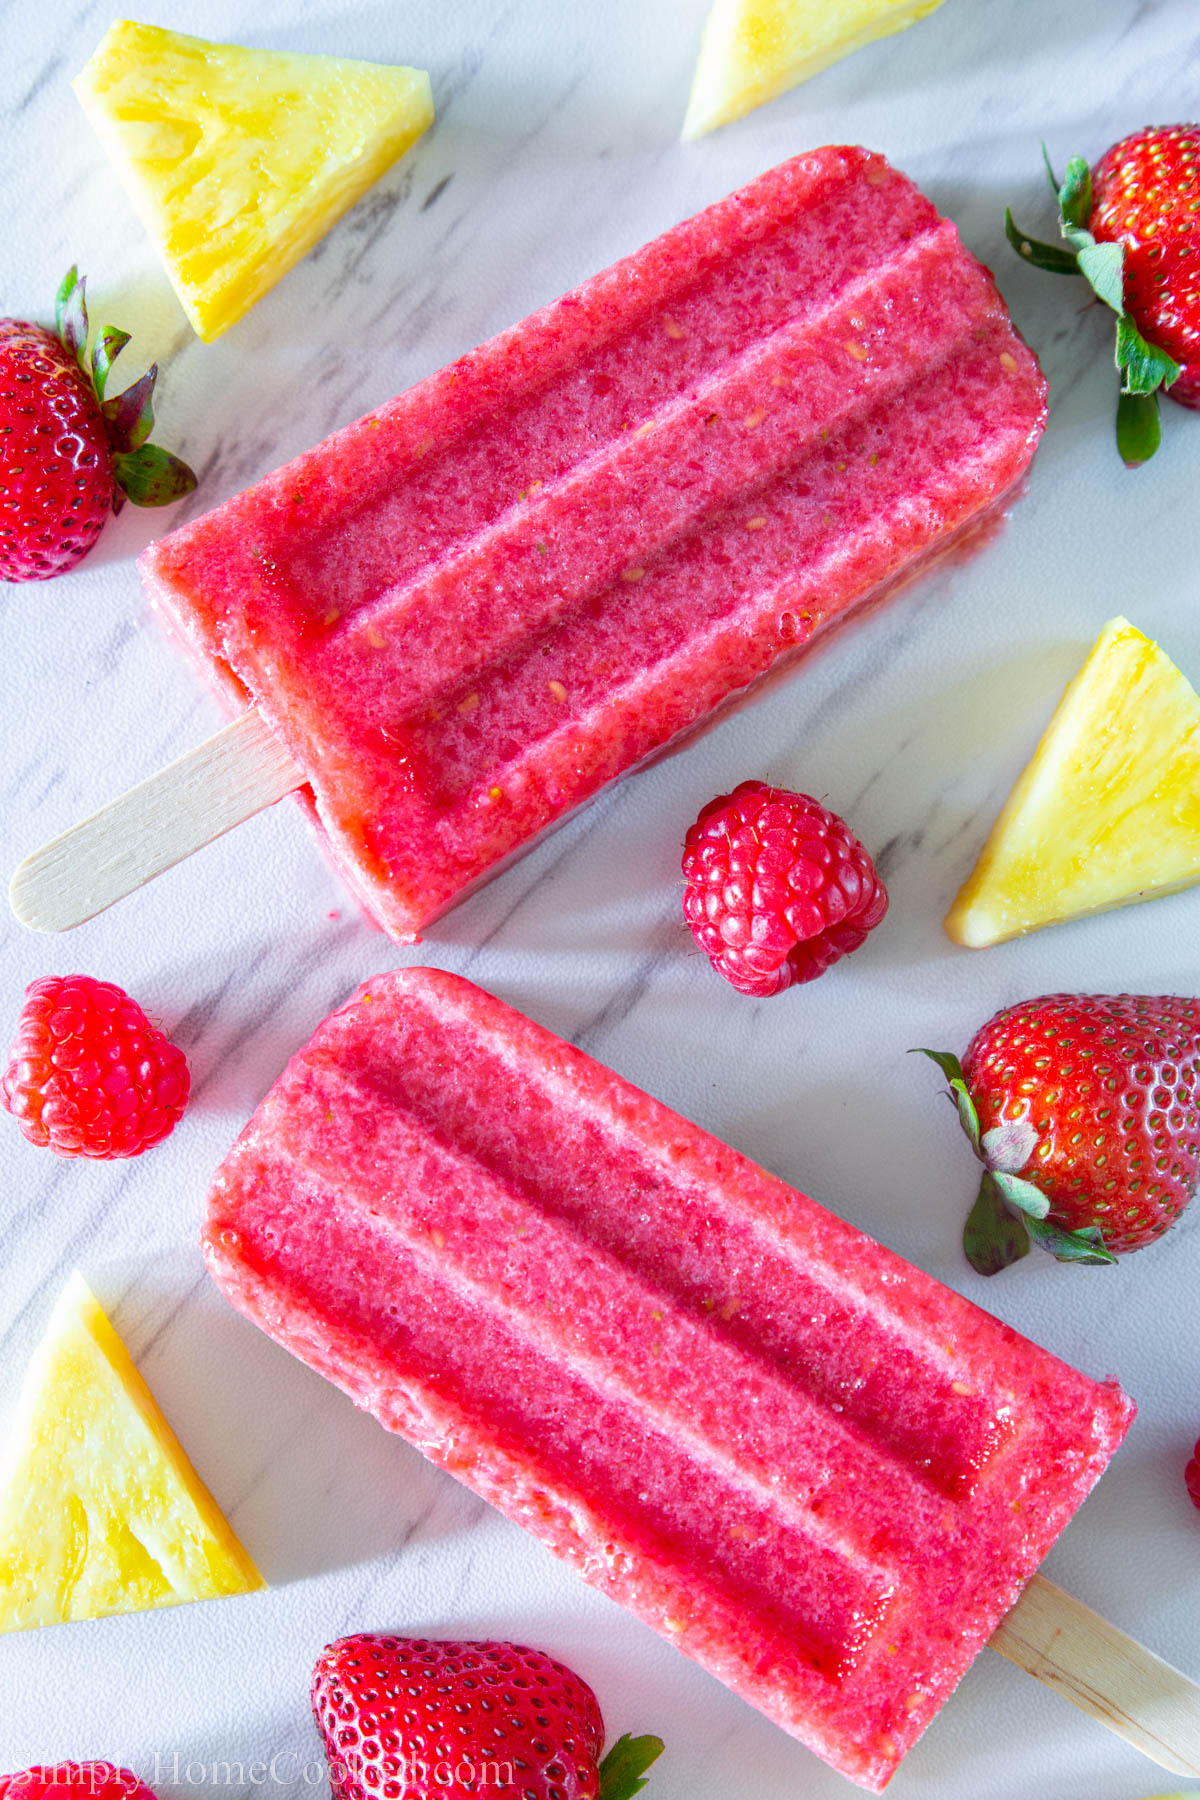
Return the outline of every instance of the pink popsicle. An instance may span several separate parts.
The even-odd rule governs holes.
[[[490,995],[443,971],[408,968],[366,983],[293,1060],[240,1137],[215,1179],[204,1241],[209,1267],[228,1298],[268,1333],[519,1523],[843,1773],[877,1792],[957,1682],[1089,1490],[1125,1434],[1134,1408],[1115,1385],[1086,1378]]]
[[[255,702],[309,779],[306,797],[346,878],[389,933],[407,939],[597,790],[693,727],[835,621],[939,553],[1007,494],[1028,465],[1045,419],[1045,385],[987,273],[915,187],[876,154],[828,147],[784,163],[146,551],[141,568],[154,597],[235,709]]]

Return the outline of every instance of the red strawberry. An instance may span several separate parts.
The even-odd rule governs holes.
[[[1167,390],[1172,399],[1189,406],[1200,406],[1200,125],[1177,125],[1163,128],[1149,128],[1125,138],[1105,153],[1093,171],[1089,228],[1098,242],[1124,245],[1124,304],[1141,332],[1179,364],[1181,371]]]
[[[984,1169],[980,1191],[964,1232],[966,1254],[979,1273],[991,1274],[1027,1253],[1030,1236],[1062,1261],[1104,1262],[1154,1242],[1174,1223],[1194,1195],[1200,1175],[1200,1000],[1172,997],[1056,995],[1035,998],[1001,1011],[975,1035],[960,1066],[953,1054],[927,1051],[947,1074],[963,1126]]]
[[[130,1771],[107,1761],[92,1760],[83,1762],[62,1762],[51,1765],[38,1765],[13,1775],[0,1776],[0,1800],[157,1800],[153,1792]]]
[[[1136,466],[1153,455],[1159,444],[1158,390],[1188,406],[1200,406],[1200,125],[1145,128],[1110,147],[1092,172],[1083,158],[1071,158],[1062,185],[1046,163],[1060,213],[1060,231],[1070,249],[1037,242],[1023,234],[1006,212],[1006,227],[1011,244],[1029,261],[1052,272],[1084,276],[1097,296],[1117,314],[1116,362],[1122,378],[1117,417],[1118,448],[1127,465]]]
[[[662,1751],[659,1739],[622,1737],[600,1765],[604,1725],[593,1691],[561,1663],[538,1651],[505,1642],[442,1642],[366,1633],[338,1640],[322,1652],[313,1674],[312,1703],[328,1756],[333,1800],[420,1800],[511,1791],[526,1800],[629,1800],[647,1784],[639,1778]]]
[[[60,288],[56,303],[57,334],[21,320],[0,320],[0,581],[46,579],[75,565],[92,547],[110,511],[118,510],[126,496],[139,505],[162,505],[193,489],[196,477],[176,456],[146,442],[152,430],[156,366],[113,400],[104,398],[109,372],[129,335],[108,326],[100,331],[88,366],[85,285],[72,268]]]
[[[0,576],[11,581],[46,578],[70,567],[92,547],[113,506],[114,480],[106,430],[97,399],[73,357],[52,333],[37,325],[4,319],[0,328]]]

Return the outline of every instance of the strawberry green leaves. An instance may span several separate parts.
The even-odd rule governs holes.
[[[1012,1164],[1014,1145],[994,1130],[982,1138],[978,1111],[970,1095],[959,1059],[952,1053],[920,1048],[911,1053],[924,1054],[937,1064],[946,1076],[961,1124],[975,1154],[984,1167],[979,1191],[964,1228],[963,1243],[968,1262],[982,1275],[993,1275],[1026,1255],[1031,1245],[1024,1217],[1040,1204],[1042,1218],[1048,1210],[1048,1201],[1029,1183],[1020,1181],[1008,1167],[994,1166]]]
[[[1029,1235],[1022,1221],[1009,1212],[991,1173],[984,1170],[978,1196],[965,1224],[963,1238],[964,1251],[972,1267],[982,1275],[993,1275],[1027,1255],[1030,1247]]]
[[[1043,143],[1043,154],[1051,190],[1060,208],[1060,231],[1075,259],[1076,271],[1087,279],[1095,294],[1119,316],[1123,310],[1123,249],[1119,244],[1098,242],[1087,227],[1092,205],[1091,172],[1084,158],[1074,157],[1068,163],[1064,181],[1059,185]]]
[[[62,343],[75,358],[81,370],[87,374],[86,347],[88,328],[84,279],[78,276],[77,268],[73,265],[64,278],[56,294],[55,311],[57,335]]]
[[[1118,320],[1116,360],[1124,379],[1118,402],[1117,429],[1118,443],[1123,459],[1128,466],[1136,467],[1150,458],[1159,446],[1161,435],[1157,390],[1171,386],[1181,372],[1180,365],[1163,350],[1145,339],[1127,313]]]
[[[196,477],[186,463],[168,451],[147,442],[154,425],[153,394],[158,372],[157,363],[115,398],[105,398],[113,362],[130,341],[130,334],[109,325],[98,330],[89,363],[87,348],[89,325],[84,280],[73,265],[63,280],[56,295],[56,327],[59,338],[90,382],[99,403],[113,463],[116,486],[112,510],[119,511],[126,498],[144,507],[165,505],[195,489]]]
[[[139,449],[149,437],[154,425],[153,391],[157,375],[156,364],[114,400],[103,401],[102,409],[113,450],[119,454]]]
[[[1071,157],[1060,184],[1043,145],[1047,176],[1059,210],[1059,232],[1069,248],[1065,249],[1029,237],[1018,228],[1009,210],[1005,214],[1006,235],[1018,254],[1045,272],[1083,276],[1093,292],[1117,317],[1115,363],[1121,378],[1116,425],[1118,451],[1128,467],[1138,467],[1156,452],[1161,436],[1157,394],[1177,380],[1182,368],[1162,348],[1146,340],[1125,308],[1124,247],[1120,242],[1099,242],[1088,227],[1092,209],[1091,169],[1083,157]]]
[[[1091,184],[1090,169],[1083,158],[1073,158],[1068,162],[1065,180],[1060,183],[1051,163],[1047,147],[1043,141],[1041,148],[1046,174],[1052,195],[1059,204],[1064,226],[1068,228],[1084,227],[1090,212],[1091,198]]]
[[[1091,173],[1086,161],[1077,157],[1069,161],[1063,183],[1058,186],[1043,144],[1050,185],[1060,206],[1060,231],[1075,257],[1078,272],[1084,276],[1098,298],[1120,317],[1123,310],[1123,249],[1119,244],[1098,242],[1087,228],[1092,202]]]
[[[917,1048],[909,1053],[925,1054],[940,1067],[949,1084],[963,1130],[967,1136],[977,1157],[982,1157],[979,1116],[969,1093],[958,1058],[949,1052],[940,1052],[925,1048]]]
[[[1076,257],[1079,270],[1088,282],[1096,296],[1122,319],[1124,251],[1122,245],[1110,243],[1101,244],[1090,240],[1090,234],[1083,231],[1075,231],[1069,235],[1076,243]]]
[[[1092,1226],[1075,1231],[1065,1229],[1048,1220],[1042,1221],[1025,1219],[1024,1223],[1031,1236],[1060,1262],[1074,1262],[1090,1264],[1115,1264],[1117,1258],[1106,1249],[1100,1228]]]
[[[1138,467],[1154,455],[1161,443],[1161,421],[1156,393],[1134,393],[1122,389],[1118,396],[1117,419],[1116,424],[1118,447],[1122,459],[1128,467]]]
[[[105,326],[99,331],[93,348],[91,363],[92,383],[98,400],[103,402],[109,374],[116,357],[130,340],[130,335],[114,327]]]
[[[1045,1219],[1049,1212],[1049,1201],[1034,1184],[1015,1175],[992,1168],[989,1172],[1002,1199],[1009,1208],[1039,1222]]]
[[[1165,351],[1145,339],[1128,314],[1121,314],[1117,329],[1117,362],[1125,376],[1124,392],[1136,395],[1150,395],[1159,387],[1169,387],[1181,373],[1181,366]]]
[[[165,505],[193,490],[197,480],[189,467],[173,454],[158,446],[148,444],[128,454],[114,457],[114,472],[121,490],[136,506],[149,507]]]
[[[1076,276],[1080,274],[1077,256],[1073,252],[1034,239],[1021,232],[1014,220],[1010,209],[1005,210],[1005,229],[1009,242],[1020,255],[1036,267],[1046,272]]]
[[[978,1273],[990,1277],[1027,1255],[1031,1239],[1063,1262],[1110,1264],[1117,1260],[1107,1249],[1099,1228],[1092,1226],[1074,1232],[1050,1220],[1050,1201],[1039,1187],[1019,1173],[1035,1153],[1038,1141],[1035,1129],[1025,1120],[1008,1121],[981,1134],[979,1115],[958,1059],[953,1053],[921,1049],[912,1052],[930,1057],[945,1074],[962,1126],[983,1169],[979,1191],[964,1228],[963,1243],[967,1259]]]
[[[608,1751],[599,1767],[600,1786],[599,1791],[600,1800],[630,1800],[647,1786],[647,1782],[641,1778],[663,1752],[664,1742],[656,1736],[632,1737],[625,1733]]]

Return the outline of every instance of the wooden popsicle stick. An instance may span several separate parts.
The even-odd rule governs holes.
[[[989,1641],[992,1648],[1117,1734],[1162,1767],[1182,1776],[1200,1776],[1200,1686],[1045,1578],[1036,1574]]]
[[[57,933],[84,922],[302,784],[305,779],[280,739],[253,709],[202,744],[28,857],[16,870],[10,886],[10,906],[20,922],[32,930]]]

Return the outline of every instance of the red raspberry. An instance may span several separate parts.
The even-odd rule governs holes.
[[[18,1774],[0,1776],[0,1800],[156,1800],[155,1794],[130,1771],[105,1760],[93,1760],[80,1763],[70,1762],[34,1766]]]
[[[683,904],[688,926],[717,971],[741,992],[764,997],[817,977],[840,958],[858,948],[887,911],[888,895],[866,850],[841,819],[811,798],[753,780],[708,803],[686,835],[682,869],[688,881]]]
[[[1200,1510],[1200,1440],[1198,1440],[1193,1450],[1192,1456],[1185,1468],[1184,1475],[1185,1484],[1190,1498],[1195,1506]]]
[[[148,1021],[144,1011],[120,987],[85,976],[46,977],[29,985],[10,1053],[10,1064],[0,1084],[0,1098],[31,1144],[50,1147],[57,1155],[109,1159],[135,1156],[168,1135],[185,1110],[190,1084],[186,1056]]]

